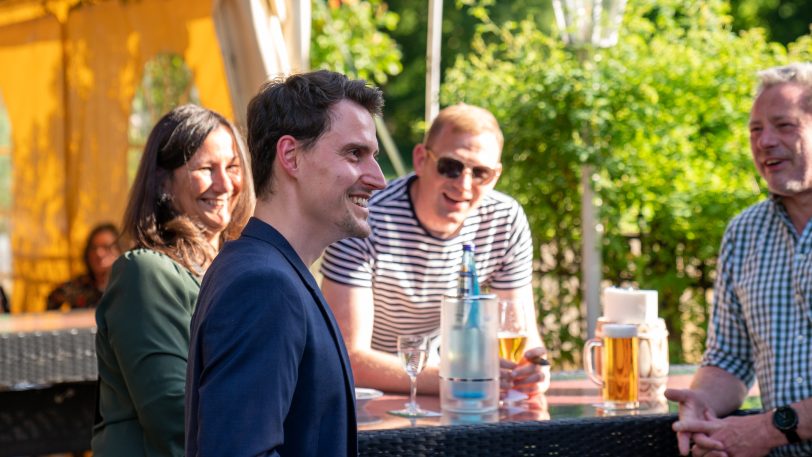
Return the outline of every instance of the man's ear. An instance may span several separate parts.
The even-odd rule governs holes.
[[[427,151],[424,144],[418,142],[413,149],[413,167],[417,176],[420,176],[422,173],[422,168],[426,160],[428,160],[428,156]]]
[[[284,135],[277,141],[276,150],[276,159],[279,165],[280,170],[292,176],[298,174],[299,162],[301,157],[299,143],[295,138],[289,135]]]

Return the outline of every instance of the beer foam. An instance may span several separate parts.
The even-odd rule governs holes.
[[[603,336],[606,338],[631,338],[637,336],[637,326],[633,324],[606,324],[602,326],[603,332]]]
[[[603,301],[604,316],[608,322],[631,324],[638,324],[657,321],[658,317],[658,293],[654,290],[621,289],[621,288],[611,287],[604,289]]]

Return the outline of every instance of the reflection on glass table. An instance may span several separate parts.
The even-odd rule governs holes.
[[[373,423],[359,424],[359,430],[393,429],[405,427],[479,423],[485,423],[501,421],[530,421],[629,415],[630,416],[677,413],[678,405],[670,402],[652,405],[643,405],[640,409],[625,411],[606,411],[599,407],[601,400],[599,388],[588,380],[582,371],[553,372],[551,386],[546,395],[534,397],[523,403],[526,409],[501,408],[498,413],[481,415],[453,415],[443,411],[442,417],[409,419],[400,418],[385,414],[389,410],[402,406],[408,399],[407,395],[385,393],[379,398],[370,401],[365,408],[366,415],[380,420]],[[696,366],[672,366],[667,385],[671,388],[688,388]],[[750,391],[742,409],[759,409],[761,406],[759,398],[758,387],[754,386]],[[420,395],[417,400],[423,408],[440,411],[439,398],[434,396]]]

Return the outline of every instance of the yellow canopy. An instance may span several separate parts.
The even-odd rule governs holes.
[[[226,70],[217,31],[230,34],[230,43],[245,43],[231,27],[241,11],[256,12],[261,4],[270,15],[286,3],[243,0],[208,2],[197,0],[82,1],[78,0],[0,0],[0,79],[0,93],[11,122],[12,186],[11,235],[13,280],[11,304],[13,312],[44,310],[45,296],[54,284],[82,271],[81,252],[86,234],[95,223],[121,220],[128,192],[127,163],[129,116],[136,87],[140,84],[145,62],[164,52],[181,55],[192,73],[202,104],[233,119],[244,111],[245,92],[257,89],[259,80],[274,72],[291,71],[278,59],[279,66],[255,65],[255,56],[242,56],[234,48],[224,55],[234,55],[249,63],[254,62],[254,87],[229,87],[227,73],[240,75],[239,68]],[[254,25],[247,42],[263,36]],[[216,32],[213,11],[220,13]],[[297,53],[300,68],[304,67],[302,53]],[[236,95],[241,98],[239,105],[231,102]],[[303,15],[293,14],[300,24]],[[276,43],[277,48],[284,49],[285,43]],[[224,18],[221,11],[231,11]]]

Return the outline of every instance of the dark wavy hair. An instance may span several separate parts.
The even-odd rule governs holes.
[[[149,135],[130,194],[122,226],[124,236],[130,239],[133,247],[151,249],[165,254],[193,272],[206,268],[216,254],[215,249],[206,241],[204,229],[200,223],[174,209],[170,200],[161,196],[174,170],[186,164],[202,145],[210,133],[222,125],[232,134],[242,169],[243,188],[237,200],[229,224],[221,234],[221,242],[237,237],[253,211],[254,197],[252,190],[250,164],[242,138],[235,126],[221,115],[211,110],[187,103],[174,109],[159,120]]]
[[[343,100],[348,99],[362,106],[373,115],[380,115],[383,105],[383,96],[380,90],[367,84],[364,80],[351,80],[341,73],[323,70],[294,75],[285,79],[279,78],[265,83],[249,103],[247,115],[247,141],[251,156],[255,193],[258,198],[273,193],[272,182],[272,168],[275,157],[277,141],[284,135],[290,135],[303,143],[303,149],[310,149],[322,134],[329,130],[331,122],[330,107]]]

